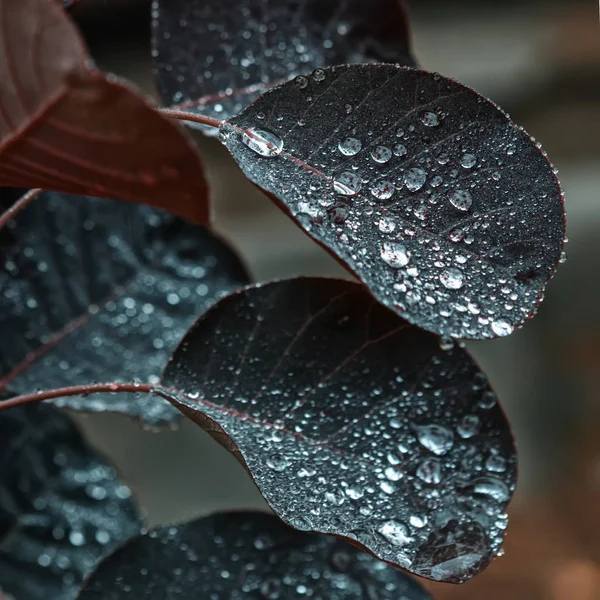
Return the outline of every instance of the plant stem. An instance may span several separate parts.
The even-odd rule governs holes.
[[[151,393],[155,387],[149,384],[119,383],[114,382],[110,383],[72,386],[42,391],[42,392],[23,395],[14,397],[4,401],[0,401],[0,411],[9,408],[52,399],[63,397],[101,393],[121,393],[125,392],[134,393]]]
[[[162,114],[171,118],[199,123],[214,128],[219,128],[223,122],[217,119],[189,112],[173,109],[163,108],[157,110]]]
[[[43,190],[38,188],[36,188],[28,191],[0,216],[0,230],[4,227],[9,220],[36,198],[40,195]]]

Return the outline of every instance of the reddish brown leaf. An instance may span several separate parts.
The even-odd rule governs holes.
[[[126,85],[90,67],[87,51],[74,25],[60,4],[54,0],[0,0],[0,82],[0,185],[22,187],[38,187],[79,194],[114,197],[150,204],[203,224],[209,221],[208,190],[200,159],[181,127],[158,114],[145,100]]]

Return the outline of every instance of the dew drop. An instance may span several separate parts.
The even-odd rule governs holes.
[[[419,168],[412,168],[405,173],[404,178],[406,186],[409,190],[415,192],[422,188],[426,181],[427,174],[423,169]]]
[[[480,426],[480,422],[479,418],[475,415],[465,415],[457,427],[457,430],[459,434],[463,439],[467,439],[472,437],[478,433]]]
[[[506,471],[506,460],[502,457],[498,455],[491,455],[487,460],[485,464],[486,470],[493,472],[502,473]]]
[[[399,157],[403,157],[407,155],[407,149],[405,145],[398,143],[393,146],[393,154]]]
[[[390,466],[385,469],[384,474],[387,479],[394,482],[399,481],[403,477],[403,473],[401,469],[397,466]]]
[[[437,455],[442,455],[448,452],[453,447],[453,433],[448,428],[434,424],[430,424],[432,425],[416,426],[417,437],[422,446]]]
[[[463,286],[464,282],[464,278],[463,274],[461,270],[457,268],[447,268],[442,271],[439,278],[442,284],[448,289],[452,289],[454,290],[459,289]]]
[[[322,69],[318,68],[313,71],[312,75],[315,80],[319,82],[323,81],[326,77],[326,72]]]
[[[473,168],[476,164],[477,160],[475,156],[472,154],[467,153],[465,154],[464,154],[461,160],[461,166],[464,168],[469,169]]]
[[[308,81],[306,77],[302,76],[297,76],[294,80],[295,85],[300,89],[303,89],[307,87],[308,83]]]
[[[345,491],[346,495],[352,499],[356,500],[362,498],[364,495],[364,491],[362,488],[356,487],[349,487],[345,489]]]
[[[267,466],[275,471],[280,472],[286,469],[289,465],[289,460],[284,456],[279,454],[275,454],[267,458],[266,462]]]
[[[353,196],[359,193],[362,186],[362,182],[360,176],[355,173],[346,171],[348,172],[343,172],[334,178],[333,183],[333,187],[336,193],[348,196]]]
[[[394,194],[395,190],[394,186],[391,182],[387,181],[380,181],[374,185],[371,189],[371,194],[379,200],[386,200],[390,198]]]
[[[441,481],[441,466],[439,461],[435,459],[426,459],[420,463],[416,471],[417,477],[427,484],[439,484]]]
[[[361,150],[362,146],[361,141],[356,138],[349,137],[339,142],[338,148],[341,153],[346,156],[353,156],[357,154]]]
[[[374,161],[378,163],[383,164],[389,161],[392,156],[392,151],[388,147],[384,146],[378,146],[371,151],[371,156]]]
[[[242,143],[259,155],[265,157],[276,157],[283,151],[283,141],[276,135],[267,131],[259,129],[248,129],[248,131],[243,133],[242,138]]]
[[[396,226],[393,220],[388,217],[381,217],[379,220],[377,225],[379,230],[383,233],[390,233],[395,230]]]
[[[396,546],[402,546],[413,540],[410,536],[408,528],[404,523],[394,520],[388,520],[381,524],[378,529],[379,533],[391,543]]]
[[[511,334],[514,328],[511,324],[506,321],[501,320],[491,322],[491,328],[494,334],[500,337],[503,337]]]
[[[435,127],[439,125],[440,121],[439,116],[435,113],[430,111],[426,111],[421,116],[421,120],[424,125],[428,127]]]
[[[457,209],[463,211],[467,211],[471,208],[472,204],[472,195],[468,191],[459,189],[454,191],[450,194],[449,199],[450,203]]]
[[[390,266],[394,268],[400,268],[405,266],[408,264],[410,256],[405,248],[402,244],[391,242],[384,242],[381,247],[381,258]]]

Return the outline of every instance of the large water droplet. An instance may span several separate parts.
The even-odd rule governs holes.
[[[428,484],[439,484],[441,481],[441,465],[439,461],[435,459],[426,459],[420,463],[416,471],[417,477]]]
[[[248,129],[242,136],[242,143],[261,156],[266,157],[276,157],[283,151],[283,141],[276,135],[267,131],[259,129]]]
[[[457,268],[445,268],[440,275],[440,281],[446,288],[455,290],[459,289],[463,286],[464,280],[464,276],[462,272]]]
[[[460,161],[462,167],[468,169],[473,168],[476,164],[477,160],[475,156],[473,154],[465,153]]]
[[[404,176],[405,183],[407,188],[411,191],[417,191],[422,188],[426,181],[427,175],[423,169],[419,168],[412,168],[407,171]]]
[[[513,326],[509,323],[503,320],[498,320],[491,323],[491,328],[495,335],[502,337],[509,335],[513,332]]]
[[[361,150],[362,146],[361,141],[356,138],[349,137],[339,142],[338,148],[341,153],[346,156],[353,156],[357,154]]]
[[[387,181],[380,181],[375,184],[371,189],[371,194],[379,200],[386,200],[390,198],[395,192],[395,187],[391,182]]]
[[[489,497],[498,502],[505,502],[511,497],[507,486],[501,481],[493,477],[480,477],[469,484],[466,489],[469,493],[473,493]]]
[[[280,472],[286,469],[289,465],[289,461],[285,456],[278,454],[274,454],[268,458],[267,458],[266,462],[267,466],[275,471]]]
[[[412,539],[409,534],[409,529],[404,523],[394,520],[388,520],[381,524],[378,529],[379,533],[384,537],[392,544],[396,546],[402,546],[412,541]]]
[[[465,415],[457,427],[457,431],[462,438],[467,439],[474,436],[479,432],[480,424],[480,419],[475,415]]]
[[[439,117],[435,112],[428,111],[421,114],[421,120],[423,124],[429,127],[434,127],[439,125],[440,121]]]
[[[334,190],[338,193],[343,195],[352,196],[357,195],[362,186],[362,182],[360,176],[355,173],[347,171],[348,172],[343,172],[334,178],[333,183]]]
[[[384,146],[378,146],[371,151],[371,156],[374,161],[381,164],[388,162],[392,156],[392,151],[388,147]]]
[[[463,211],[467,211],[471,208],[472,204],[472,196],[469,191],[464,190],[460,189],[452,192],[449,197],[449,200],[452,205],[459,210]]]
[[[407,155],[407,149],[405,145],[398,143],[393,146],[393,151],[394,155],[401,157],[403,157]]]
[[[408,264],[410,256],[406,249],[402,244],[391,242],[384,242],[381,247],[381,258],[390,266],[394,268],[400,268],[405,266]]]
[[[445,427],[434,424],[419,426],[416,427],[418,441],[427,449],[437,455],[442,455],[446,453],[452,448],[454,441],[452,431]]]

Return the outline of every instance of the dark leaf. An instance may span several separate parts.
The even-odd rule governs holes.
[[[319,600],[430,600],[430,595],[409,577],[352,548],[340,540],[294,531],[273,516],[258,512],[221,513],[176,527],[163,528],[135,538],[102,563],[84,587],[79,600],[121,600],[151,598],[168,600],[257,599],[290,600],[304,597]]]
[[[70,196],[47,192],[19,213],[0,233],[0,391],[11,396],[30,393],[36,390],[91,383],[95,381],[157,382],[170,354],[193,321],[220,296],[249,282],[246,271],[233,251],[207,230],[150,207],[111,200]],[[166,402],[148,397],[118,394],[85,398],[73,397],[60,400],[63,406],[88,411],[110,410],[134,416],[152,424],[167,422],[179,414]]]
[[[381,559],[429,578],[456,582],[466,580],[486,566],[501,547],[506,520],[505,509],[515,485],[516,456],[508,424],[485,377],[464,349],[455,347],[442,351],[438,338],[411,325],[373,300],[364,287],[347,281],[314,278],[293,280],[248,288],[223,299],[195,324],[176,350],[162,377],[165,393],[182,412],[203,427],[243,462],[270,506],[280,518],[298,529],[335,534],[351,539]]]
[[[90,67],[86,49],[74,25],[60,4],[54,0],[0,0],[0,35],[4,44],[0,67],[0,185],[54,189],[72,193],[113,197],[151,204],[197,222],[209,223],[208,190],[200,158],[181,127],[158,114],[132,89]]]
[[[389,65],[357,65],[328,68],[323,79],[288,83],[268,93],[221,128],[227,146],[250,180],[275,197],[298,224],[358,276],[378,300],[419,327],[447,336],[474,339],[508,335],[533,314],[558,263],[564,238],[563,198],[556,176],[542,151],[493,104],[465,86],[435,74]]]
[[[154,23],[154,49],[158,86],[164,101],[201,114],[220,119],[228,118],[246,107],[266,89],[302,73],[327,66],[343,63],[360,63],[378,61],[414,65],[409,49],[410,35],[407,15],[401,0],[349,0],[341,3],[337,0],[262,0],[258,2],[246,0],[155,0],[153,7]],[[215,134],[216,130],[207,128],[206,133]]]
[[[109,554],[121,543],[139,532],[141,525],[128,488],[119,480],[113,468],[91,450],[68,418],[52,406],[38,404],[10,409],[0,413],[0,588],[18,600],[68,600],[76,597],[79,586],[100,559]]]

